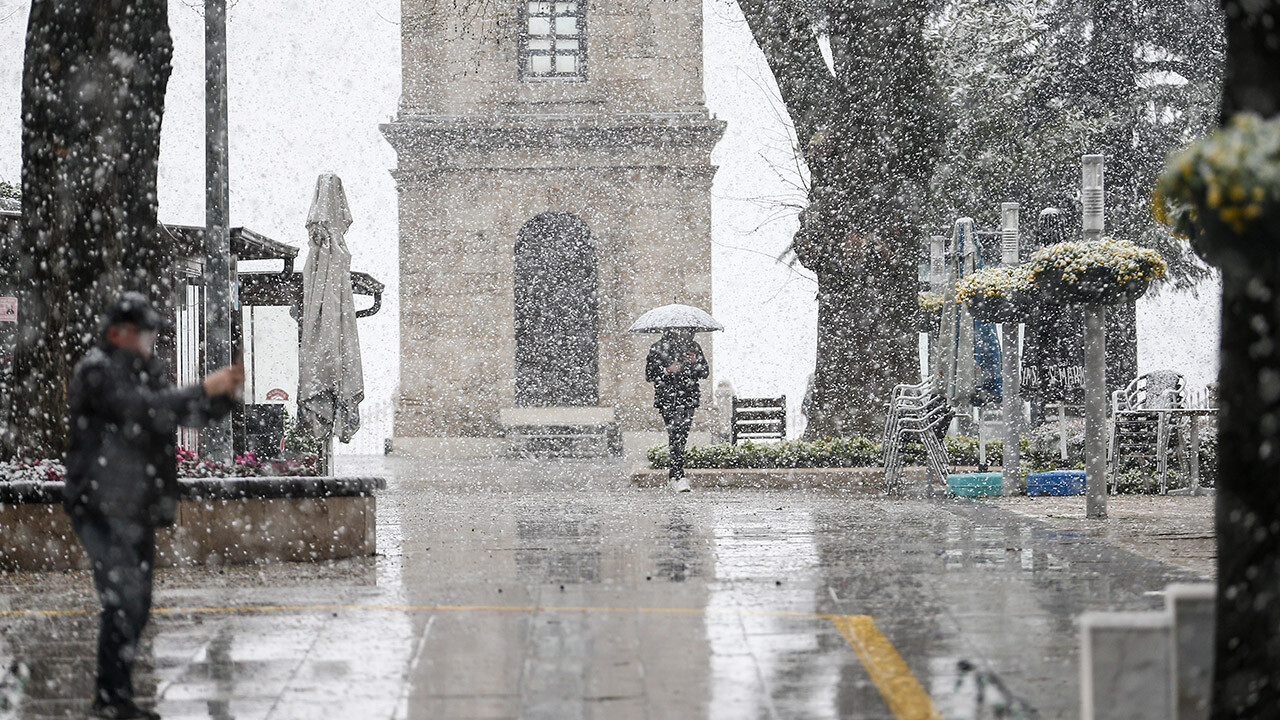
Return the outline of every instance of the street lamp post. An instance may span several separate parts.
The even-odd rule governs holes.
[[[1022,410],[1019,375],[1020,356],[1019,339],[1019,322],[1007,322],[1002,324],[1002,399],[1005,430],[1004,434],[1002,486],[1004,495],[1014,495],[1019,491],[1020,433]],[[1007,267],[1013,267],[1019,264],[1019,203],[1003,203],[1001,207],[1002,217],[1002,264]]]
[[[232,363],[232,297],[231,292],[232,270],[229,230],[229,171],[227,96],[226,0],[205,0],[206,114],[206,209],[204,287],[205,340],[204,367],[206,373]],[[201,433],[202,455],[217,461],[229,462],[233,454],[231,420],[227,418],[212,423]]]
[[[1105,314],[1106,306],[1100,303],[1091,303],[1084,307],[1085,332],[1084,337],[1084,396],[1086,475],[1086,517],[1101,519],[1107,516],[1106,446]],[[1104,225],[1104,159],[1102,155],[1085,155],[1082,159],[1082,194],[1084,241],[1096,241],[1101,239]]]

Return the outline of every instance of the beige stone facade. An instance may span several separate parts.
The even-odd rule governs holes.
[[[711,309],[711,153],[724,124],[709,117],[703,100],[701,0],[598,0],[585,5],[586,79],[522,79],[521,34],[533,3],[499,0],[500,15],[460,18],[459,4],[450,0],[403,0],[403,92],[398,117],[382,129],[398,155],[401,351],[400,395],[395,424],[396,445],[424,438],[491,438],[501,433],[500,411],[516,406],[516,239],[528,222],[547,213],[569,213],[587,225],[595,255],[598,406],[610,408],[623,432],[659,429],[642,366],[651,336],[628,335],[625,328],[646,309],[676,301]],[[699,336],[712,359],[710,337]],[[475,3],[489,13],[494,4]]]

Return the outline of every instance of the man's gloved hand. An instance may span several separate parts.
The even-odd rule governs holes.
[[[222,396],[234,396],[244,384],[245,377],[243,365],[232,365],[220,369],[206,376],[203,382],[203,386],[206,394],[211,397]]]

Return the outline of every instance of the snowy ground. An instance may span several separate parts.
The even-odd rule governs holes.
[[[391,483],[379,500],[379,557],[325,564],[160,571],[154,622],[141,652],[140,688],[168,718],[610,718],[890,718],[885,697],[872,679],[875,658],[860,658],[841,631],[872,633],[903,658],[907,669],[948,720],[977,717],[971,683],[958,682],[961,659],[993,674],[1047,719],[1079,717],[1076,616],[1089,609],[1154,609],[1165,584],[1199,576],[1125,550],[1106,527],[1069,516],[1083,498],[1022,503],[1019,514],[985,502],[876,500],[805,491],[699,491],[686,495],[632,488],[625,482],[630,465],[583,462],[426,462],[378,458],[344,458],[343,473],[386,473]],[[76,717],[90,691],[95,623],[87,574],[0,574],[0,629],[9,653],[32,661],[36,675],[18,718]],[[1191,532],[1203,526],[1208,506],[1194,498],[1175,509]],[[1112,509],[1120,526],[1133,503],[1118,497]]]

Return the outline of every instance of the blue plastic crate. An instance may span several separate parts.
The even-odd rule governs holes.
[[[1027,478],[1027,496],[1060,496],[1081,495],[1085,494],[1086,482],[1086,475],[1084,470],[1060,470],[1047,472],[1029,474]]]
[[[951,474],[947,476],[947,486],[950,493],[957,497],[997,497],[1003,495],[1003,477],[1001,472],[989,472],[987,473],[971,473]]]

